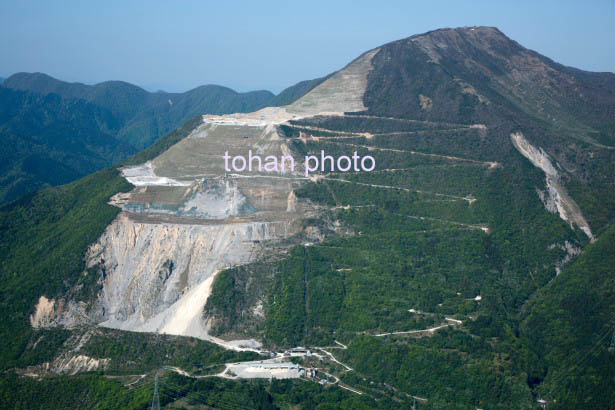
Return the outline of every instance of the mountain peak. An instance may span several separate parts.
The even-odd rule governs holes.
[[[464,27],[449,28],[447,27],[429,31],[421,34],[417,34],[410,37],[411,38],[426,37],[441,35],[470,35],[493,36],[505,36],[497,27],[491,26],[462,26]]]
[[[409,37],[406,41],[411,41],[420,45],[433,61],[439,62],[442,57],[454,53],[462,53],[468,56],[472,56],[472,50],[478,49],[493,55],[509,56],[517,53],[525,49],[515,41],[509,38],[496,27],[482,26],[469,26],[471,27],[448,28],[444,28]]]
[[[427,39],[444,41],[462,38],[469,39],[496,39],[500,40],[513,41],[496,27],[490,26],[462,26],[464,27],[448,28],[442,28],[411,36],[408,38],[413,40],[427,38]]]
[[[15,89],[21,90],[42,89],[49,92],[65,83],[44,73],[38,72],[31,73],[25,72],[20,72],[12,75],[5,79],[4,86]]]

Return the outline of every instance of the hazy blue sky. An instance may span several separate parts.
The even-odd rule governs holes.
[[[364,51],[390,41],[438,28],[477,25],[497,26],[507,35],[526,46],[565,64],[592,71],[615,71],[615,0],[571,1],[504,1],[393,1],[377,6],[375,1],[314,1],[294,2],[272,1],[109,1],[56,1],[0,0],[0,77],[21,71],[40,71],[65,80],[92,83],[108,80],[123,80],[153,89],[162,88],[169,91],[183,91],[202,84],[220,84],[239,90],[268,89],[276,92],[301,80],[318,77],[340,68]]]

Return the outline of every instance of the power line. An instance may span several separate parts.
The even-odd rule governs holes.
[[[177,400],[185,398],[189,398],[209,408],[213,408],[207,402],[207,396],[197,391],[191,390],[185,387],[179,386],[166,381],[166,382],[160,384],[159,393],[172,399]],[[241,404],[233,403],[217,398],[214,399],[216,408],[219,408],[223,410],[250,410],[251,408],[242,406]],[[134,392],[146,390],[150,387],[146,385],[132,390]]]
[[[151,408],[157,410],[161,409],[160,402],[160,394],[170,397],[176,400],[189,397],[198,402],[211,408],[209,402],[214,401],[213,405],[218,408],[225,410],[249,410],[253,409],[241,403],[228,401],[219,397],[211,397],[197,390],[192,390],[185,386],[181,386],[172,382],[166,378],[159,383],[158,372],[156,372],[154,383],[154,392],[152,398],[152,403]],[[150,385],[144,383],[139,386],[131,389],[130,390],[134,393],[148,389]],[[187,376],[194,381],[199,379],[189,376]]]
[[[558,384],[566,380],[567,376],[574,372],[577,368],[583,365],[595,355],[595,353],[599,352],[601,348],[604,348],[602,344],[608,336],[610,332],[607,329],[607,332],[601,336],[599,336],[597,340],[585,354],[578,358],[568,365],[568,369],[558,374],[550,380],[551,387],[548,391],[548,395],[552,396],[553,395]]]
[[[189,396],[192,399],[198,402],[209,406],[209,401],[214,399],[216,407],[225,408],[231,410],[250,410],[251,408],[240,403],[227,401],[220,398],[211,398],[207,395],[202,393],[197,390],[191,390],[186,387],[180,386],[165,378],[164,387],[162,390],[162,394],[168,394],[169,396],[173,396],[177,399]]]
[[[615,318],[613,321],[612,332],[612,336],[609,348],[608,349],[609,352],[611,352],[615,351]]]
[[[159,393],[158,388],[159,390],[158,383],[158,375],[156,372],[155,379],[155,384],[151,408],[153,410],[159,410],[161,409],[160,404]]]

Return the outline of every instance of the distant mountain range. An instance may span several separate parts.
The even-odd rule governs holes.
[[[0,87],[0,139],[2,143],[0,147],[0,202],[8,201],[45,186],[63,184],[112,164],[137,151],[136,147],[129,143],[116,138],[120,123],[110,112],[96,105],[80,99],[63,97],[57,94],[41,94]]]
[[[67,83],[41,73],[17,73],[6,79],[2,86],[10,89],[37,93],[42,95],[55,94],[67,99],[76,99],[83,100],[109,112],[116,121],[118,127],[116,136],[118,140],[123,140],[138,149],[148,146],[159,137],[178,127],[190,117],[203,113],[219,114],[250,111],[266,105],[275,95],[268,91],[258,91],[243,93],[238,93],[228,88],[214,85],[204,85],[183,93],[149,92],[135,85],[120,81],[109,81],[93,85],[86,85],[78,83]]]
[[[150,145],[163,135],[180,126],[189,119],[200,114],[219,114],[253,111],[267,105],[283,105],[299,97],[321,80],[305,81],[284,91],[277,96],[268,91],[239,93],[222,86],[204,85],[183,93],[149,92],[137,86],[122,81],[110,81],[92,85],[64,82],[42,73],[17,73],[4,80],[0,88],[0,181],[0,203],[12,200],[42,187],[66,183],[112,164]]]

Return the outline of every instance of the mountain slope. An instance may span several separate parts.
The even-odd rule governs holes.
[[[302,81],[294,85],[287,88],[282,91],[268,102],[268,106],[283,106],[291,104],[297,100],[327,79],[330,76],[326,76],[315,79]]]
[[[374,155],[380,173],[327,174],[297,190],[298,197],[339,209],[327,216],[361,235],[329,241],[316,246],[298,247],[280,264],[225,271],[214,285],[218,295],[207,307],[219,335],[228,337],[252,328],[242,316],[254,303],[254,291],[266,302],[263,338],[273,346],[332,345],[335,338],[349,347],[337,357],[358,373],[345,373],[345,381],[370,392],[372,382],[395,386],[410,394],[429,398],[429,407],[458,406],[489,408],[532,408],[532,393],[559,400],[563,409],[586,399],[585,405],[599,408],[610,399],[597,393],[613,389],[609,370],[587,371],[584,380],[597,395],[583,399],[579,389],[567,396],[561,386],[551,391],[539,386],[564,368],[519,337],[518,320],[523,308],[540,288],[554,290],[566,271],[566,264],[592,240],[606,245],[615,214],[612,178],[615,161],[612,147],[613,73],[590,73],[564,67],[517,44],[492,27],[471,27],[439,30],[384,45],[374,51],[363,100],[366,110],[342,116],[309,117],[281,125],[301,155],[318,155],[322,149],[329,155]],[[428,341],[412,338],[412,333],[446,321],[445,317],[463,321],[461,328],[445,331]],[[590,266],[610,266],[609,254],[592,252]],[[593,296],[576,293],[580,306],[591,306]],[[265,291],[249,283],[270,280],[272,284]],[[609,317],[610,307],[601,305],[595,316]],[[569,291],[558,288],[556,299],[569,300]],[[606,282],[599,299],[612,297]],[[489,393],[480,389],[486,384],[500,387]],[[546,380],[540,368],[554,367]],[[551,333],[562,325],[553,318]],[[534,324],[527,334],[541,334]],[[607,272],[598,269],[596,280]],[[605,354],[605,344],[595,346]],[[490,380],[488,374],[503,376]],[[577,326],[569,332],[583,332]],[[600,322],[606,335],[605,319]]]
[[[114,138],[119,128],[118,122],[109,112],[83,100],[64,98],[56,94],[43,95],[0,87],[0,134],[3,142],[0,151],[0,202],[6,202],[46,186],[64,184],[117,162],[121,159],[137,151],[133,146]]]
[[[257,91],[245,93],[238,93],[228,88],[214,85],[205,85],[180,94],[156,93],[155,101],[145,106],[125,124],[118,134],[118,138],[123,140],[132,141],[139,147],[148,146],[153,141],[150,136],[164,135],[183,124],[187,119],[203,113],[222,114],[237,112],[249,112],[265,106],[274,95],[268,91]]]
[[[441,29],[384,45],[374,62],[375,68],[370,75],[370,87],[366,92],[366,104],[372,112],[379,112],[397,116],[411,116],[434,120],[462,120],[464,115],[468,118],[484,118],[488,116],[491,98],[499,105],[497,109],[518,109],[531,116],[550,122],[557,122],[556,126],[588,131],[586,126],[595,124],[606,143],[613,137],[613,111],[615,86],[615,73],[593,73],[563,66],[533,51],[526,49],[495,28],[487,27],[469,27],[460,29]],[[378,106],[396,96],[391,85],[397,82],[399,92],[410,92],[412,99],[409,104],[401,104],[385,107]],[[430,109],[422,109],[418,96],[422,92],[434,101]],[[459,100],[454,104],[445,104],[452,97],[465,99],[466,109],[459,109],[463,101]],[[429,80],[421,76],[428,72],[438,76]]]
[[[364,99],[369,114],[435,121],[483,123],[488,127],[511,127],[510,131],[523,130],[526,139],[533,145],[542,148],[558,165],[562,182],[585,212],[590,225],[597,230],[614,220],[615,208],[612,196],[613,186],[609,176],[615,172],[615,73],[592,73],[564,66],[521,46],[492,27],[468,27],[459,29],[442,29],[390,43],[383,46],[375,57]],[[508,146],[509,131],[505,131],[491,138],[500,138],[500,147]]]
[[[122,81],[109,81],[91,86],[79,83],[72,83],[64,82],[42,73],[17,73],[7,78],[3,86],[11,89],[34,92],[45,95],[50,94],[56,94],[66,98],[85,100],[109,111],[121,122],[125,121],[135,115],[143,105],[148,104],[151,99],[162,102],[164,97],[153,95],[139,87]]]
[[[36,365],[37,372],[67,356],[82,354],[95,361],[98,370],[125,357],[112,353],[135,336],[118,330],[113,350],[89,346],[71,351],[56,325],[100,325],[144,332],[166,332],[203,338],[235,350],[266,352],[306,345],[319,355],[296,356],[301,365],[318,367],[332,383],[363,393],[349,407],[411,408],[415,403],[422,409],[536,409],[540,397],[563,408],[604,408],[615,388],[606,350],[607,319],[612,313],[612,280],[606,280],[612,261],[613,217],[612,154],[608,143],[612,94],[609,74],[594,75],[563,67],[518,45],[493,27],[443,29],[394,42],[364,53],[339,72],[287,94],[299,97],[290,104],[249,113],[196,118],[177,133],[136,155],[122,170],[107,170],[70,185],[41,192],[0,208],[2,308],[13,319],[4,325],[3,363],[23,373],[25,365]],[[230,174],[223,169],[222,154],[230,146],[243,155],[249,149],[293,156],[298,163],[304,155],[371,155],[377,167],[371,172],[314,171],[309,179],[302,171],[271,175],[264,172]],[[251,396],[270,394],[274,401],[295,386],[273,380]],[[317,405],[311,394],[291,398],[293,406],[309,408]],[[190,393],[176,381],[173,400],[179,406]],[[342,390],[330,385],[324,391],[345,401]],[[121,362],[122,371],[136,371],[138,364]],[[584,93],[604,103],[594,110]],[[151,354],[147,344],[140,344],[136,351]],[[241,385],[234,382],[221,388],[229,392]],[[587,116],[574,114],[584,103]],[[571,378],[567,365],[579,370]],[[80,328],[70,331],[80,340]]]
[[[591,245],[561,273],[559,277],[539,292],[522,314],[522,334],[531,350],[540,358],[544,367],[531,376],[544,378],[545,382],[538,389],[543,396],[562,397],[551,408],[590,408],[597,409],[608,408],[615,400],[614,390],[610,387],[615,377],[615,351],[607,350],[615,335],[615,282],[613,274],[615,263],[615,226],[610,226],[595,243]]]
[[[75,284],[85,267],[83,257],[90,243],[100,236],[105,228],[118,213],[118,209],[106,203],[112,195],[129,190],[131,186],[121,177],[116,169],[108,168],[67,185],[45,189],[30,194],[18,200],[0,207],[0,273],[2,280],[0,309],[5,312],[7,319],[1,328],[4,341],[2,348],[2,362],[4,366],[13,366],[24,352],[29,335],[27,306],[33,303],[42,288],[49,294],[62,293]],[[134,160],[143,161],[154,157],[188,134],[199,120],[195,119],[135,156]]]

